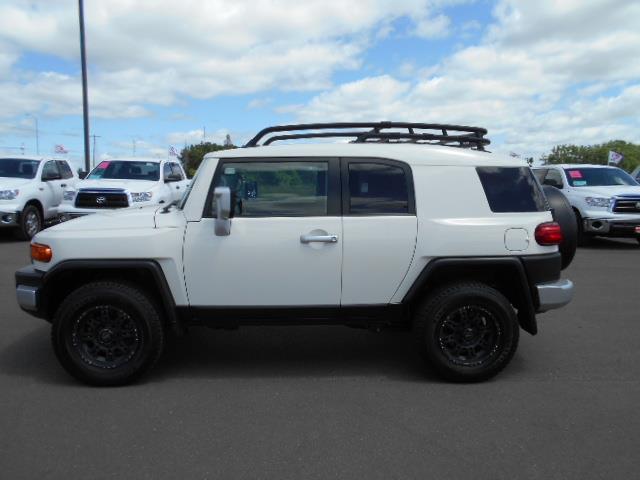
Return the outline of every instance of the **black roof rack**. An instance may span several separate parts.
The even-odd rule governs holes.
[[[265,146],[277,141],[313,138],[353,138],[352,143],[410,143],[443,145],[484,150],[484,146],[490,144],[490,140],[484,137],[487,133],[486,128],[441,124],[394,122],[384,122],[354,122],[320,123],[285,125],[268,127],[262,130],[244,146],[248,147]],[[283,132],[299,132],[274,135]]]

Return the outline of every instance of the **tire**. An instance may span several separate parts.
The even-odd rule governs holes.
[[[562,192],[557,188],[550,186],[543,186],[544,192],[552,212],[553,218],[561,227],[563,236],[563,240],[559,247],[562,260],[561,268],[564,269],[570,265],[575,255],[578,244],[579,224],[577,223],[573,208]]]
[[[585,233],[584,230],[582,218],[580,214],[577,210],[574,210],[574,216],[576,224],[577,234],[577,245],[581,247],[587,246],[590,244],[593,237],[590,235]]]
[[[22,240],[30,240],[42,229],[43,221],[40,211],[34,204],[27,204],[20,215],[19,223],[17,233],[17,237]]]
[[[55,313],[52,328],[52,341],[55,354],[62,365],[72,376],[85,383],[98,386],[108,386],[123,385],[135,381],[154,366],[164,349],[164,331],[160,313],[154,304],[143,292],[128,284],[106,281],[92,283],[78,288],[66,297]]]
[[[425,359],[442,379],[457,382],[477,382],[489,379],[505,368],[512,358],[517,348],[519,337],[519,326],[514,310],[507,299],[498,291],[485,284],[477,282],[462,282],[448,285],[440,288],[431,294],[417,309],[414,319],[414,335],[418,348]]]

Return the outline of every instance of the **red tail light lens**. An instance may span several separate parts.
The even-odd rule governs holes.
[[[563,241],[563,236],[561,228],[559,224],[555,222],[547,222],[537,226],[535,232],[535,238],[538,244],[545,246],[558,245]]]

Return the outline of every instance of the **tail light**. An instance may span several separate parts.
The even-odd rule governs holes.
[[[563,240],[563,236],[561,228],[559,224],[555,222],[546,222],[548,223],[543,223],[537,226],[535,232],[535,238],[538,244],[544,246],[559,245]]]

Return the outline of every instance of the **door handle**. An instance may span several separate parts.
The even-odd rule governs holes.
[[[66,184],[62,184],[60,185],[62,189],[63,188],[64,188],[68,185]]]
[[[312,242],[331,243],[337,243],[338,239],[338,235],[327,234],[329,235],[300,235],[300,243],[307,244]]]

